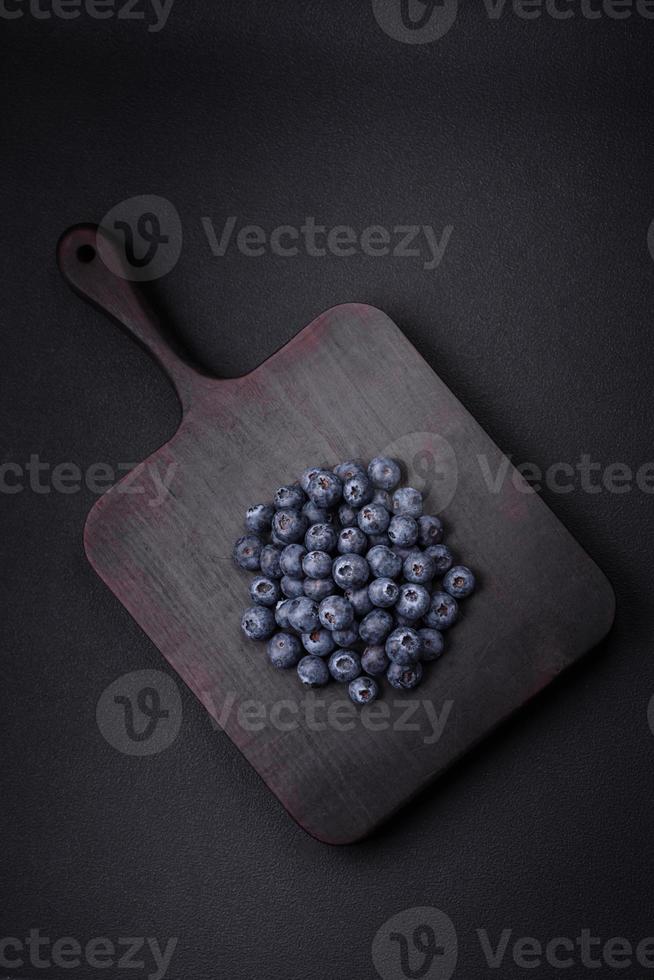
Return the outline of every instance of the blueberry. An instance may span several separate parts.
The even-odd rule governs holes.
[[[386,674],[387,679],[393,688],[401,690],[408,690],[416,687],[421,682],[423,670],[419,662],[409,666],[403,666],[397,663],[391,663]]]
[[[374,676],[378,676],[384,674],[388,668],[389,662],[383,645],[371,645],[366,647],[361,658],[362,669],[367,673]]]
[[[302,542],[308,526],[308,521],[299,511],[283,509],[276,512],[272,523],[272,529],[278,540],[286,544]]]
[[[365,474],[358,474],[345,481],[343,488],[343,497],[346,503],[352,507],[359,508],[372,500],[373,492],[372,485]]]
[[[358,654],[350,650],[337,649],[330,657],[328,663],[329,670],[333,678],[339,682],[349,682],[361,674],[361,662]]]
[[[291,626],[300,633],[308,633],[318,628],[320,624],[318,612],[319,608],[318,604],[304,595],[291,599],[288,616],[290,626]]]
[[[298,579],[302,577],[302,561],[306,553],[306,549],[300,544],[296,543],[285,546],[280,555],[280,567],[283,574],[290,577]]]
[[[264,640],[269,638],[275,630],[276,624],[275,617],[271,609],[260,605],[256,605],[245,610],[241,619],[241,629],[248,638],[254,640]]]
[[[290,626],[288,618],[290,599],[287,598],[277,603],[274,612],[275,621],[282,630],[287,630]]]
[[[393,615],[384,609],[376,608],[364,617],[360,624],[359,629],[359,634],[361,638],[366,644],[375,645],[383,643],[386,637],[390,632],[394,624]]]
[[[392,545],[391,550],[401,559],[401,567],[408,556],[409,557],[416,549],[414,547],[404,547],[396,545]]]
[[[332,570],[332,576],[337,585],[343,589],[360,587],[367,582],[370,572],[368,564],[366,560],[363,556],[355,554],[338,556],[333,563]]]
[[[281,550],[286,546],[287,542],[282,540],[276,533],[273,528],[271,535],[271,541],[274,546]]]
[[[304,492],[308,494],[309,485],[312,478],[316,476],[323,471],[323,467],[310,467],[304,470],[300,478],[300,484]]]
[[[341,630],[333,630],[332,635],[336,646],[347,650],[359,641],[358,625],[354,622],[349,628]]]
[[[264,532],[270,529],[272,520],[274,515],[274,509],[271,505],[263,504],[257,504],[248,508],[245,519],[245,525],[248,531],[257,534]]]
[[[437,544],[442,540],[443,534],[443,525],[439,518],[435,516],[418,516],[419,536],[418,540],[421,547],[426,548]]]
[[[349,460],[339,464],[334,468],[333,472],[341,479],[343,483],[352,478],[359,475],[366,476],[366,469],[362,462],[355,460]]]
[[[305,537],[305,545],[308,551],[312,551],[316,550],[332,553],[336,548],[338,535],[333,527],[328,524],[323,522],[311,526],[307,531]]]
[[[395,488],[401,480],[401,473],[400,468],[395,460],[387,457],[375,457],[370,463],[368,467],[368,475],[374,487],[387,491]]]
[[[471,570],[465,566],[460,565],[452,567],[443,580],[443,589],[456,599],[464,598],[470,595],[474,590],[476,583],[475,577]]]
[[[393,545],[401,547],[411,547],[416,544],[418,536],[418,525],[413,517],[406,515],[396,515],[391,520],[388,529],[388,535]]]
[[[405,666],[411,665],[419,660],[422,650],[422,642],[418,633],[409,627],[401,627],[394,630],[388,637],[385,644],[385,651],[387,656],[392,662]]]
[[[295,598],[304,595],[303,583],[302,579],[284,575],[281,580],[280,583],[281,592],[288,598]]]
[[[351,604],[344,597],[332,595],[327,597],[320,603],[319,610],[319,615],[320,623],[327,629],[331,631],[347,629],[352,624],[354,617],[354,610]]]
[[[260,560],[260,568],[265,577],[277,579],[281,577],[283,573],[280,564],[281,550],[272,545],[266,545],[261,549]]]
[[[411,487],[404,487],[396,490],[393,494],[393,510],[396,515],[402,515],[414,518],[419,517],[422,513],[423,508],[422,495],[419,491]]]
[[[395,616],[395,623],[397,627],[411,627],[417,631],[422,624],[422,619],[417,619],[409,618],[403,615],[398,614],[396,610],[394,610]]]
[[[364,532],[357,527],[345,527],[338,536],[337,549],[340,554],[365,554],[369,547],[368,539]]]
[[[446,592],[435,592],[432,596],[429,610],[424,617],[425,623],[428,627],[441,630],[450,627],[455,622],[458,617],[458,605],[455,599]]]
[[[363,617],[373,609],[373,605],[370,600],[367,586],[355,589],[345,589],[345,596],[354,608],[355,614],[359,617]]]
[[[330,523],[331,519],[330,515],[327,509],[319,507],[310,500],[309,500],[303,505],[301,513],[308,521],[310,527],[315,524],[325,524]]]
[[[323,579],[316,579],[308,578],[304,580],[303,586],[304,594],[315,601],[320,602],[326,597],[334,593],[337,587],[332,578],[328,577]]]
[[[302,568],[305,575],[313,579],[323,579],[331,577],[332,559],[330,555],[324,551],[315,550],[308,553],[304,558],[302,562]]]
[[[395,578],[399,575],[402,568],[402,560],[390,549],[383,545],[375,545],[368,552],[366,557],[373,576],[378,577]]]
[[[357,522],[357,511],[347,504],[343,504],[339,507],[338,514],[338,518],[341,525],[344,528],[356,526]]]
[[[374,606],[383,608],[387,608],[394,605],[397,601],[399,596],[399,587],[392,579],[380,577],[373,580],[370,584],[368,590],[369,597]]]
[[[443,544],[436,544],[426,548],[425,553],[434,561],[436,575],[444,575],[452,567],[453,561],[453,555],[449,548]]]
[[[432,661],[438,659],[444,651],[444,639],[441,632],[435,629],[429,628],[424,628],[417,631],[422,643],[421,661]]]
[[[377,535],[382,534],[387,531],[391,518],[387,509],[380,504],[371,503],[363,506],[358,515],[358,524],[360,529],[367,535]]]
[[[312,477],[308,485],[308,494],[311,499],[317,506],[327,508],[335,507],[341,501],[343,490],[343,486],[339,477],[327,470],[320,470],[317,474]]]
[[[258,575],[250,584],[250,595],[255,604],[271,607],[275,606],[280,597],[280,588],[278,582]]]
[[[398,614],[412,620],[417,620],[424,616],[428,611],[430,604],[430,595],[426,588],[420,584],[406,583],[400,586],[400,594],[396,606]]]
[[[426,585],[431,582],[435,574],[435,566],[433,560],[423,552],[416,550],[411,553],[405,560],[403,566],[403,572],[405,580],[411,583]]]
[[[356,704],[364,705],[373,702],[378,697],[379,691],[379,687],[376,681],[370,677],[361,676],[351,681],[348,686],[348,691],[350,699]]]
[[[283,486],[278,488],[274,495],[273,502],[276,510],[285,509],[300,511],[306,501],[306,496],[303,490],[299,484]]]
[[[393,509],[392,498],[388,491],[382,489],[378,489],[374,491],[372,502],[381,505],[391,513]]]
[[[335,649],[337,642],[329,631],[322,629],[317,629],[302,635],[302,643],[308,654],[321,657],[329,655]]]
[[[268,641],[267,648],[267,654],[270,661],[273,666],[279,669],[288,669],[297,665],[301,658],[302,654],[302,647],[298,638],[290,633],[282,632],[278,632]]]
[[[326,685],[330,678],[329,670],[324,660],[319,657],[309,655],[302,658],[297,667],[297,673],[300,680],[303,685],[310,688],[320,687]]]
[[[260,566],[259,562],[262,548],[262,541],[257,535],[251,534],[240,537],[234,546],[233,553],[233,557],[236,563],[242,568],[253,571],[258,570]]]

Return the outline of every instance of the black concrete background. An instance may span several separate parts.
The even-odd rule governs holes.
[[[362,301],[384,308],[514,461],[576,463],[584,453],[605,467],[621,461],[635,469],[652,458],[654,263],[646,242],[654,211],[652,100],[654,23],[634,9],[625,20],[586,17],[522,19],[509,8],[492,21],[481,4],[461,3],[455,26],[434,44],[404,45],[379,29],[368,0],[223,0],[218,4],[177,0],[164,29],[153,34],[144,21],[79,19],[0,18],[3,108],[1,461],[25,465],[33,453],[49,464],[134,463],[171,437],[179,418],[175,398],[159,369],[130,339],[68,291],[53,261],[57,236],[72,223],[97,220],[131,195],[158,194],[173,202],[183,221],[184,243],[180,262],[152,291],[183,340],[210,371],[229,376],[250,369],[323,310],[342,301]],[[615,628],[603,647],[368,842],[345,849],[326,848],[301,832],[185,689],[181,733],[169,749],[148,759],[123,756],[102,739],[94,716],[103,688],[129,670],[169,668],[86,563],[81,542],[92,492],[0,494],[2,702],[1,937],[48,936],[178,939],[168,978],[372,978],[371,942],[380,925],[399,910],[432,905],[449,914],[459,936],[458,976],[547,977],[562,972],[547,964],[526,971],[508,955],[498,971],[485,962],[475,930],[534,937],[623,936],[635,943],[653,934],[651,812],[654,746],[646,712],[654,689],[652,589],[652,494],[572,491],[542,495],[611,578],[619,601]],[[444,261],[430,273],[417,258],[211,255],[200,220],[210,216],[219,230],[229,215],[269,229],[314,216],[320,225],[453,225]],[[141,969],[39,968],[25,954],[23,966],[0,969],[12,977],[148,976],[151,960]],[[577,953],[574,976],[616,972],[583,967]],[[624,977],[648,975],[634,960]]]

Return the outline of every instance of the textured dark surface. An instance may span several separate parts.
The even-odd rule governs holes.
[[[456,27],[433,45],[408,47],[381,33],[367,3],[223,0],[216,8],[184,0],[159,35],[137,23],[2,21],[3,135],[2,458],[25,464],[33,452],[49,463],[136,462],[169,438],[179,420],[175,397],[159,370],[126,337],[70,295],[53,262],[60,231],[78,220],[97,220],[117,202],[134,194],[159,193],[174,202],[184,221],[185,244],[180,263],[153,291],[198,357],[216,374],[241,374],[262,360],[322,310],[346,300],[384,308],[500,446],[517,461],[624,461],[634,467],[651,458],[653,267],[645,237],[654,212],[652,169],[652,23],[641,20],[489,21],[474,4],[462,4]],[[23,936],[34,926],[48,936],[179,936],[168,977],[374,977],[369,945],[380,924],[399,909],[432,904],[448,912],[460,934],[459,976],[490,976],[474,930],[538,936],[621,935],[636,941],[653,933],[651,821],[654,743],[646,718],[654,681],[651,581],[652,497],[639,492],[555,494],[545,489],[545,500],[610,576],[619,599],[615,629],[596,657],[565,678],[409,810],[364,845],[329,850],[297,830],[225,737],[211,730],[194,698],[184,691],[182,732],[169,750],[144,760],[120,755],[103,740],[95,723],[95,705],[105,686],[130,669],[161,667],[160,655],[87,566],[80,533],[94,494],[21,493],[0,498],[2,550],[3,776],[1,897],[3,936]],[[452,224],[455,229],[440,269],[427,273],[417,259],[212,257],[199,218],[210,215],[218,227],[232,214],[269,228],[313,215],[324,224]],[[525,975],[511,960],[502,977]],[[52,968],[42,976],[80,975]],[[16,976],[34,976],[28,963]]]

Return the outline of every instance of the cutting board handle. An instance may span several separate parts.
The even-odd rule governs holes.
[[[158,317],[150,307],[138,286],[119,271],[126,268],[119,249],[96,225],[86,224],[72,227],[61,236],[57,248],[57,260],[62,275],[73,289],[124,327],[149,351],[163,368],[173,383],[184,409],[189,406],[194,388],[202,376],[184,358]]]

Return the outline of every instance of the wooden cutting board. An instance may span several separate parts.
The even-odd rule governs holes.
[[[140,466],[130,479],[147,484],[152,468],[174,473],[169,494],[154,508],[150,496],[126,493],[119,482],[92,508],[85,530],[85,548],[91,564],[299,824],[319,840],[335,844],[354,842],[367,834],[607,634],[614,616],[614,594],[604,575],[537,495],[533,494],[482,429],[385,314],[366,305],[343,305],[327,311],[249,375],[231,379],[209,378],[180,358],[134,285],[109,271],[96,252],[96,228],[81,225],[64,234],[57,252],[62,273],[76,291],[115,318],[151,351],[171,378],[183,407],[183,421],[173,438]],[[412,480],[427,493],[425,512],[440,513],[446,525],[446,541],[479,575],[480,591],[465,602],[463,618],[448,635],[446,654],[427,669],[424,683],[412,692],[397,693],[385,684],[382,700],[361,710],[349,704],[344,686],[333,684],[317,692],[304,692],[293,673],[268,667],[263,646],[246,641],[238,627],[251,576],[235,567],[230,556],[248,504],[269,499],[277,486],[295,480],[305,467],[355,457],[367,459],[384,452],[404,458]]]

